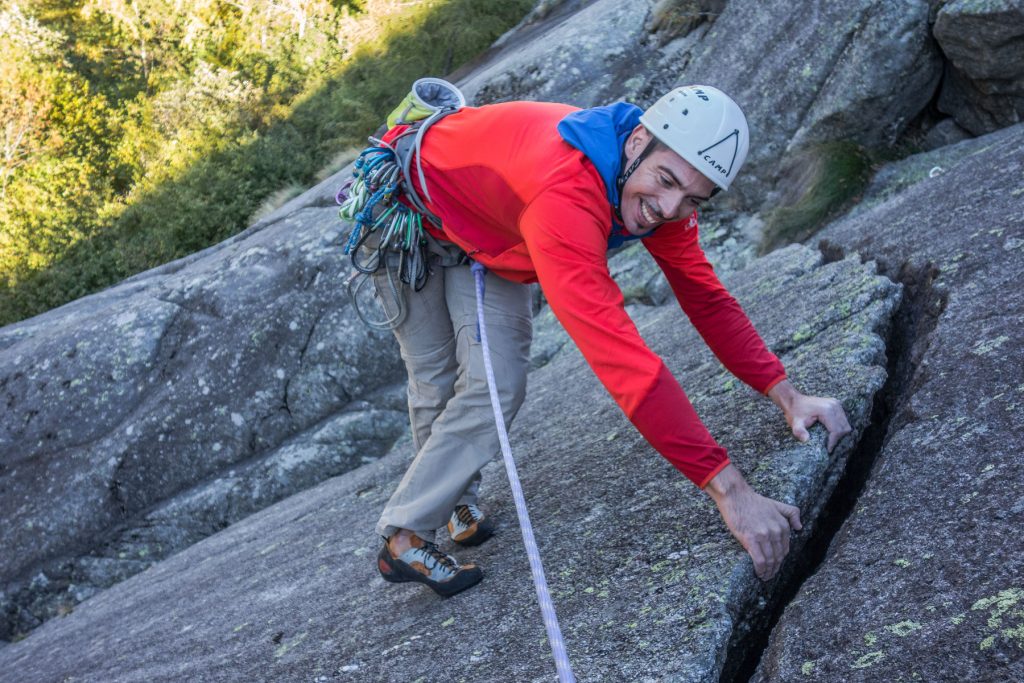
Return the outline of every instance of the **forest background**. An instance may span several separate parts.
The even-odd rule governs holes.
[[[24,319],[225,239],[349,161],[417,77],[445,74],[477,54],[531,10],[532,0],[170,0],[4,0],[0,2],[0,326]]]

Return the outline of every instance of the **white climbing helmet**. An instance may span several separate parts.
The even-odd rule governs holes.
[[[662,97],[641,115],[640,121],[648,131],[722,189],[727,190],[746,159],[749,145],[749,131],[743,111],[731,98],[716,88],[702,85],[694,85],[676,88]]]

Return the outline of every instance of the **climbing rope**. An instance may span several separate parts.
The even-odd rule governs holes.
[[[510,484],[535,588],[550,646],[553,654],[560,683],[574,683],[575,681],[547,584],[540,556],[533,533],[515,463],[513,459],[497,391],[490,355],[485,325],[483,304],[485,287],[484,280],[486,269],[482,264],[473,262],[471,270],[475,276],[478,324],[478,335],[481,343],[486,376],[505,467]]]

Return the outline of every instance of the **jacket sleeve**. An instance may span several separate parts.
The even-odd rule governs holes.
[[[702,488],[729,463],[726,451],[717,444],[702,423],[681,387],[660,358],[649,349],[625,311],[623,297],[607,268],[607,216],[598,216],[599,209],[570,196],[547,191],[532,201],[520,218],[520,227],[540,284],[553,312],[577,345],[596,375],[631,421],[652,446],[694,483]]]
[[[770,352],[738,303],[721,283],[699,245],[696,213],[687,220],[664,226],[643,241],[662,270],[683,310],[715,355],[730,372],[763,395],[786,377],[785,369],[776,356]]]

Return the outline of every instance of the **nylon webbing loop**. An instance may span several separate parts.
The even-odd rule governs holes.
[[[471,267],[476,283],[478,334],[481,343],[486,376],[504,463],[511,488],[536,592],[549,642],[553,654],[560,683],[576,683],[547,585],[539,552],[536,543],[515,464],[513,459],[495,382],[484,321],[484,276],[487,269],[481,264],[473,262]]]

